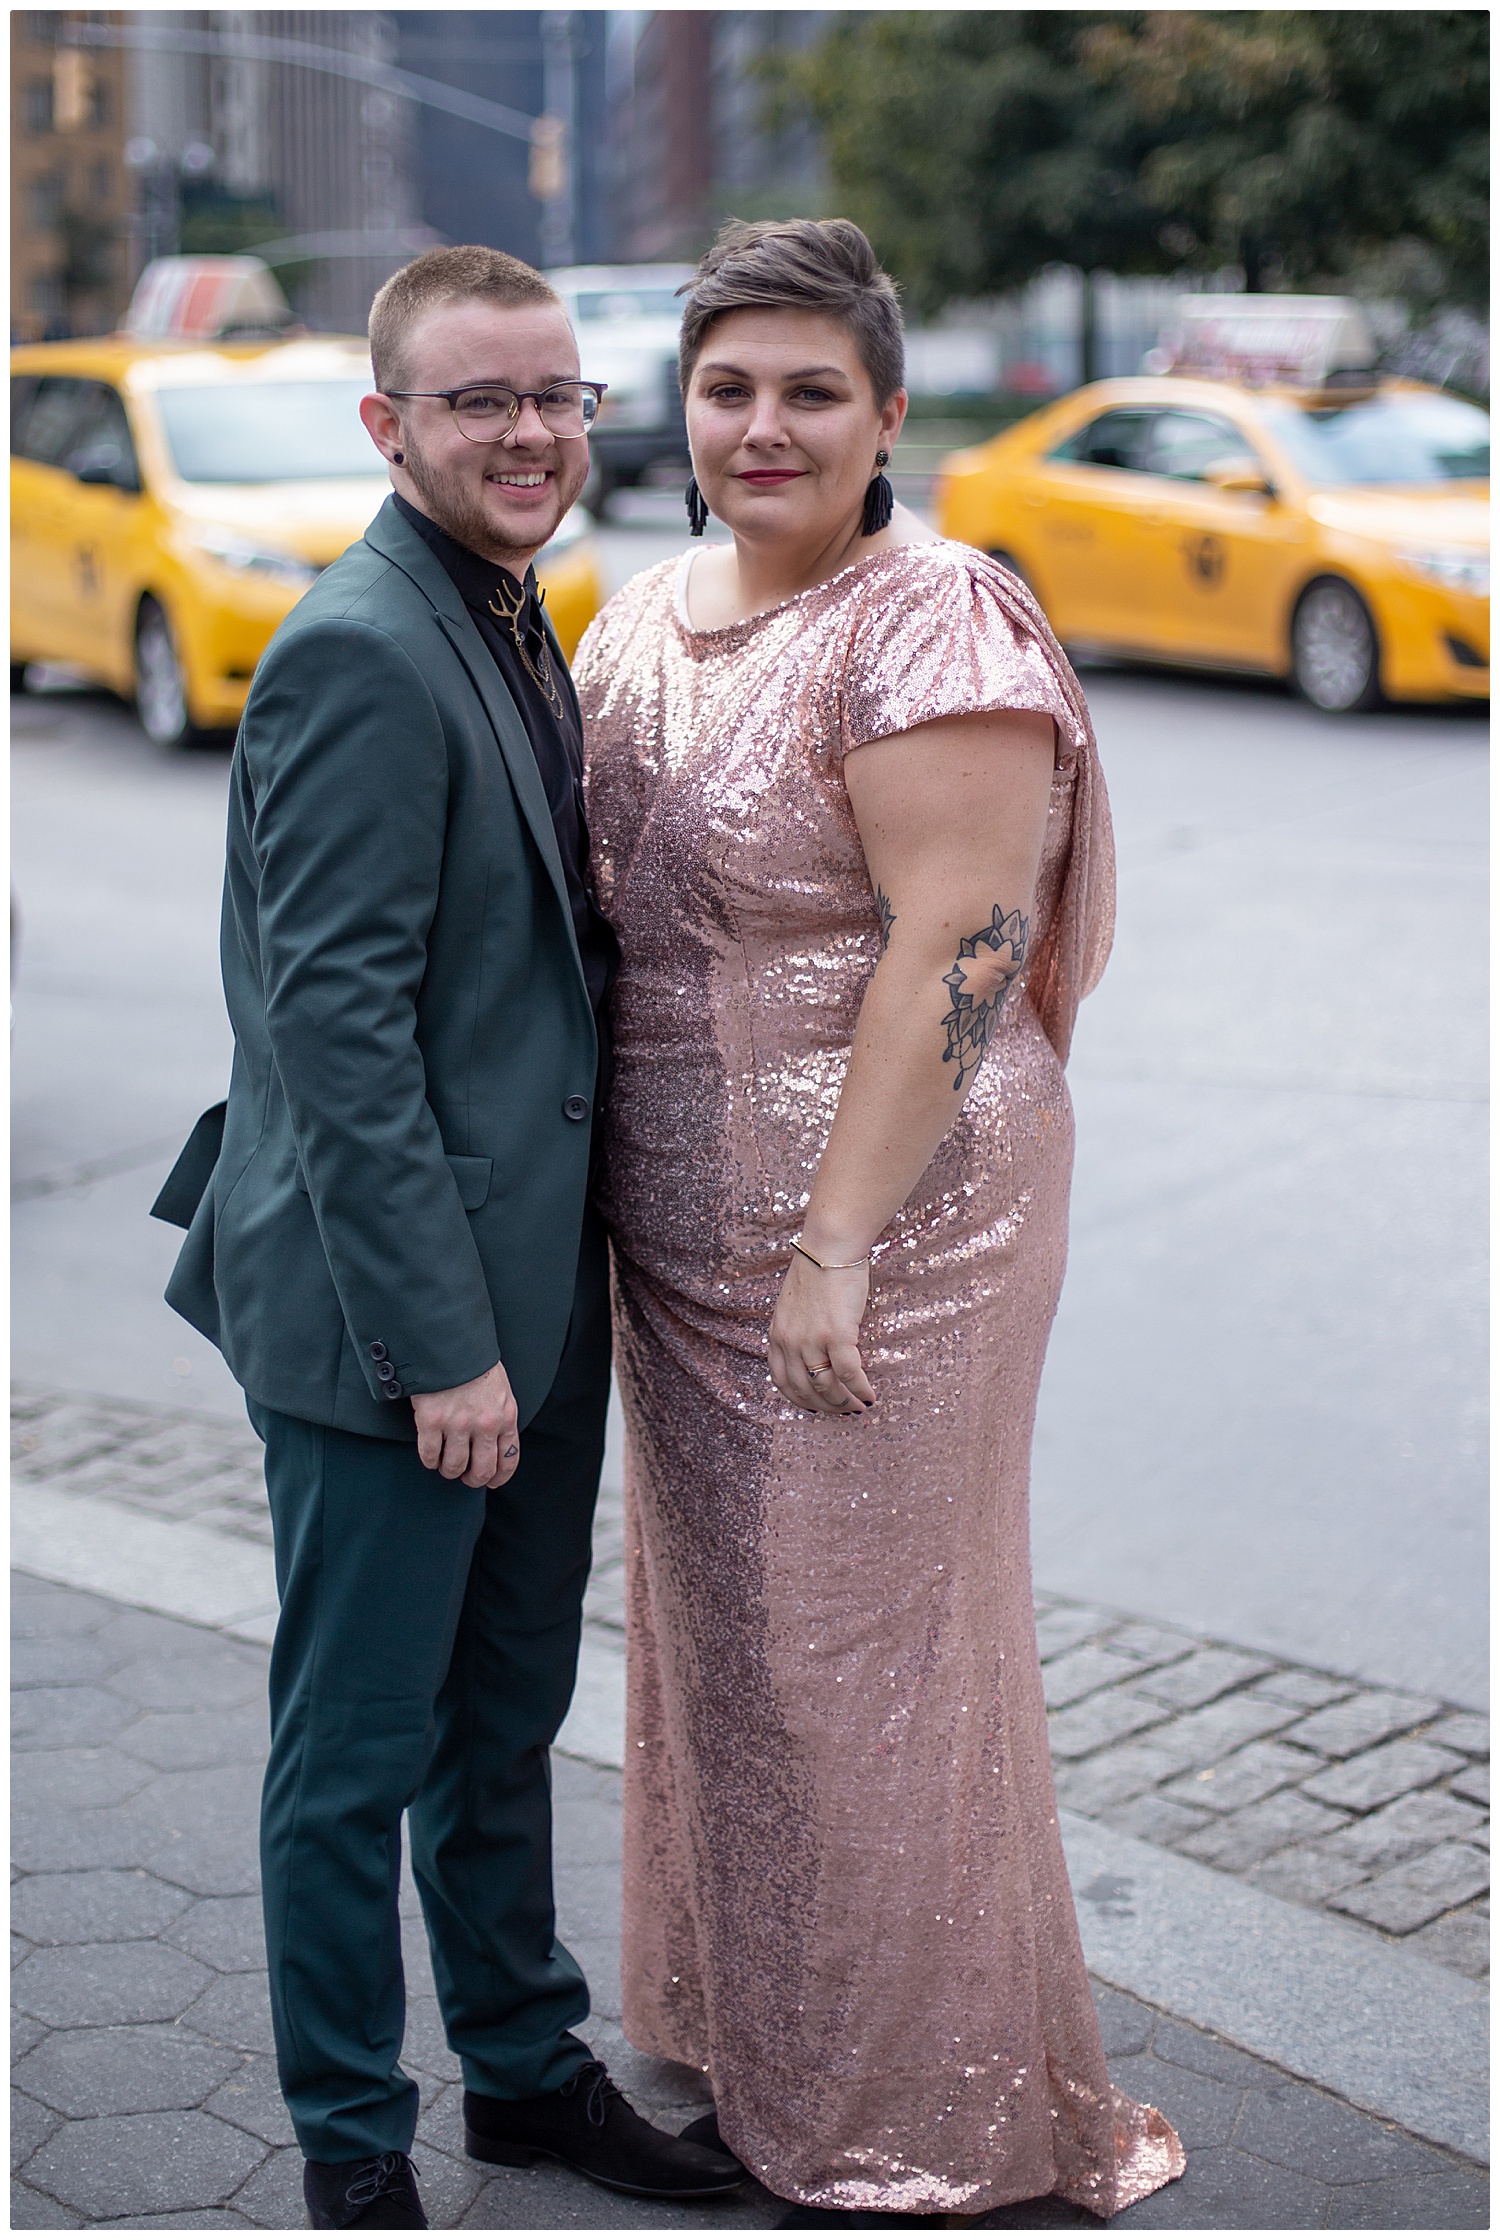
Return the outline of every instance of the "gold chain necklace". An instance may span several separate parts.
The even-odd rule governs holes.
[[[541,668],[533,661],[520,625],[520,617],[525,608],[528,595],[524,587],[514,590],[514,606],[508,603],[512,594],[508,582],[503,578],[494,586],[501,605],[493,597],[489,602],[489,611],[508,626],[523,666],[542,692],[553,714],[561,719],[564,713],[563,701],[553,674],[545,633],[541,633]]]

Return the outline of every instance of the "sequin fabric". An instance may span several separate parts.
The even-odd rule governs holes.
[[[962,2217],[1055,2192],[1105,2217],[1180,2173],[1183,2153],[1166,2119],[1110,2088],[1056,1825],[1030,1589],[1027,1508],[1033,1405],[1065,1260],[1073,1124],[1062,1068],[1075,1009],[1108,955],[1114,889],[1107,805],[1082,694],[1027,592],[979,553],[944,542],[877,553],[771,612],[719,631],[687,626],[677,563],[644,572],[608,603],[574,665],[586,720],[588,803],[601,903],[623,946],[601,1190],[615,1245],[617,1357],[627,1421],[628,1677],[624,1931],[624,2028],[639,2048],[708,2071],[725,2139],[772,2192],[800,2203]],[[836,1103],[864,990],[880,954],[880,920],[842,776],[847,752],[943,714],[985,708],[1039,709],[1055,717],[1059,747],[1029,961],[972,1091],[917,1190],[875,1249],[864,1342],[879,1405],[862,1420],[811,1419],[780,1400],[766,1370],[767,1324]]]

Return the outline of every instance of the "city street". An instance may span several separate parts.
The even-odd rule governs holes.
[[[1082,1012],[1070,1072],[1080,1128],[1071,1266],[1044,1383],[1036,1458],[1035,1544],[1039,1583],[1263,1650],[1469,1705],[1484,1701],[1483,1338],[1486,727],[1477,710],[1324,719],[1269,686],[1098,669],[1085,673],[1115,810],[1120,858],[1119,935],[1108,975]],[[238,1415],[238,1395],[217,1356],[160,1301],[177,1239],[144,1213],[193,1117],[224,1092],[229,1055],[215,956],[227,754],[160,755],[121,707],[100,696],[53,694],[15,702],[16,1373],[55,1388]],[[602,533],[610,582],[682,546],[671,502],[645,493],[630,508],[652,525]]]

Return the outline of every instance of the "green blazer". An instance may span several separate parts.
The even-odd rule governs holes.
[[[410,1393],[453,1387],[504,1361],[524,1425],[549,1390],[568,1328],[585,1200],[597,1066],[596,1034],[547,800],[521,716],[440,560],[387,502],[363,539],[324,572],[276,633],[255,674],[232,763],[221,958],[235,1051],[221,1147],[166,1293],[170,1304],[217,1345],[250,1397],[281,1412],[365,1434],[414,1439]]]

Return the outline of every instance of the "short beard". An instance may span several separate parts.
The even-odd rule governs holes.
[[[493,528],[483,508],[462,486],[451,489],[433,475],[422,453],[404,430],[406,451],[405,466],[430,518],[450,537],[470,551],[521,576],[530,560],[530,552],[523,548],[508,547],[496,541]]]

